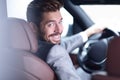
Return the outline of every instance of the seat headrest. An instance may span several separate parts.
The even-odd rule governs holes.
[[[34,53],[37,51],[38,47],[38,42],[37,38],[35,34],[30,26],[25,20],[16,18],[8,18],[7,22],[6,23],[6,27],[5,25],[6,29],[5,27],[6,32],[5,33],[5,38],[4,36],[5,40],[5,44],[7,47],[11,47],[12,48],[25,50],[30,51]]]

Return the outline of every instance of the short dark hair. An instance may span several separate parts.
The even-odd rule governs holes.
[[[28,22],[32,22],[35,23],[38,27],[41,25],[39,25],[43,18],[44,17],[42,17],[44,12],[52,12],[54,11],[61,10],[59,9],[63,6],[63,2],[62,4],[60,0],[34,0],[31,2],[30,3],[27,8],[27,20]]]

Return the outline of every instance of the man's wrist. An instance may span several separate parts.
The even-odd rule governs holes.
[[[83,40],[83,42],[86,42],[88,39],[88,37],[86,33],[85,32],[85,31],[81,32],[80,33],[80,34]]]

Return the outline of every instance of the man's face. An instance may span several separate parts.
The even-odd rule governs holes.
[[[61,39],[61,33],[63,32],[62,17],[60,13],[60,11],[56,11],[54,12],[45,12],[43,15],[43,19],[40,25],[41,25],[41,27],[44,33],[44,36],[43,36],[46,41],[54,44],[59,44]]]

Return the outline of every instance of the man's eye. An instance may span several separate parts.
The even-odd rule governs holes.
[[[49,27],[55,26],[55,23],[53,22],[51,22],[46,25]]]

